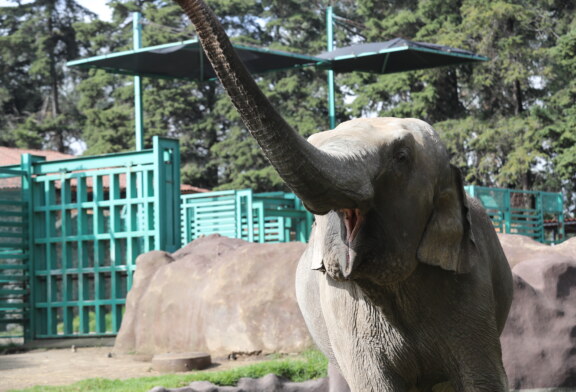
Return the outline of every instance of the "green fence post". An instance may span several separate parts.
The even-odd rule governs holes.
[[[542,192],[538,192],[534,194],[535,202],[535,208],[537,216],[538,238],[537,240],[543,244],[545,239],[544,232],[544,215],[542,197]]]
[[[559,241],[556,242],[560,243],[566,239],[565,230],[564,214],[563,207],[563,197],[562,193],[558,193],[557,198],[558,202],[557,203],[559,207],[558,218],[559,228],[558,232],[559,236]]]
[[[37,322],[42,323],[43,320],[37,320],[35,303],[36,299],[35,258],[34,244],[35,242],[33,221],[34,223],[34,209],[33,176],[33,163],[44,161],[46,157],[35,156],[28,154],[21,154],[21,169],[27,173],[22,177],[22,200],[26,203],[27,209],[26,229],[27,237],[28,273],[29,298],[28,296],[28,322],[25,322],[24,333],[24,340],[27,341],[34,339],[37,334]]]
[[[136,150],[140,152],[143,148],[144,142],[143,107],[142,84],[141,76],[134,76],[134,101],[135,123]],[[134,50],[140,49],[142,45],[141,16],[139,12],[132,12],[133,34],[133,46]]]
[[[335,128],[335,93],[334,70],[328,70],[327,82],[328,84],[328,93],[329,115],[329,125],[330,129]],[[333,10],[332,6],[328,6],[326,10],[327,41],[327,50],[328,52],[332,51],[334,46],[333,23]]]
[[[153,139],[154,164],[155,209],[155,248],[169,252],[173,252],[181,247],[180,216],[180,167],[179,146],[177,141],[156,136]]]

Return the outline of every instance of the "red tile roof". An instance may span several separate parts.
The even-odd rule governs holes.
[[[43,156],[49,161],[71,159],[75,157],[74,155],[66,154],[55,151],[45,150],[37,150],[13,148],[0,146],[0,167],[2,166],[19,165],[21,161],[21,155],[27,153],[34,155]],[[0,178],[0,188],[18,188],[21,186],[19,177],[13,177],[9,178]],[[181,194],[187,194],[209,192],[210,190],[186,184],[181,184]],[[124,176],[120,176],[120,187],[125,189],[125,180]],[[104,181],[104,187],[107,188],[108,186],[109,179],[105,178]],[[90,177],[86,184],[90,187],[92,181]]]
[[[55,151],[47,150],[39,150],[23,149],[6,147],[0,146],[0,166],[18,165],[21,161],[21,155],[28,153],[33,155],[44,156],[49,161],[56,160],[69,159],[74,158],[74,155],[66,154]]]

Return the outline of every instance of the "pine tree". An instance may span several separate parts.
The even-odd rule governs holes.
[[[70,144],[79,136],[79,114],[76,109],[72,90],[68,88],[72,83],[63,70],[65,62],[79,56],[82,44],[76,37],[74,23],[95,16],[72,0],[38,0],[25,4],[15,1],[16,6],[0,8],[0,50],[2,54],[0,65],[1,78],[0,99],[3,117],[0,122],[1,132],[0,143],[25,147],[49,148],[68,153]]]

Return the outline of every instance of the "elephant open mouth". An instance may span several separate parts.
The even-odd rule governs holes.
[[[357,209],[341,209],[340,211],[343,215],[343,220],[346,231],[346,253],[345,264],[340,267],[344,278],[348,279],[353,270],[357,255],[354,249],[355,241],[364,221],[364,217],[361,212],[361,210],[356,208]]]

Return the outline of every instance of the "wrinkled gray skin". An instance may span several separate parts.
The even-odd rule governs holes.
[[[458,170],[449,164],[449,157],[434,130],[427,123],[414,119],[379,118],[353,120],[339,125],[335,130],[314,134],[307,142],[291,128],[268,102],[236,55],[216,18],[201,0],[176,0],[193,22],[210,61],[248,128],[283,179],[317,217],[312,236],[297,270],[297,298],[308,327],[316,343],[330,360],[332,373],[340,373],[347,382],[333,377],[330,390],[347,391],[346,382],[352,392],[411,391],[431,391],[434,385],[448,381],[455,391],[506,391],[507,385],[498,336],[503,329],[512,298],[511,272],[490,221],[479,204],[465,195]],[[445,388],[436,385],[434,392]]]

